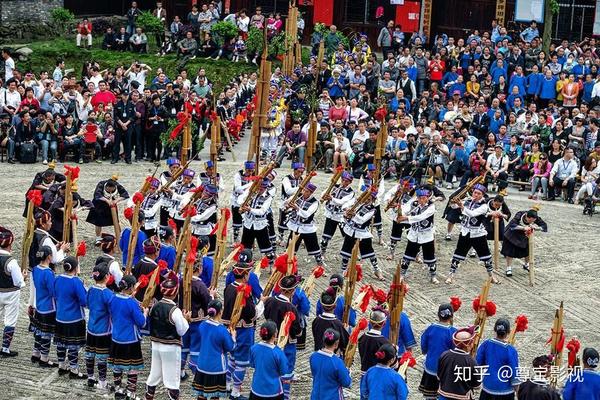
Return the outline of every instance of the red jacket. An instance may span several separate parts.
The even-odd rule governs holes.
[[[81,22],[83,23],[78,24],[77,28],[77,32],[82,35],[92,34],[92,25],[90,22],[86,23],[85,23]]]

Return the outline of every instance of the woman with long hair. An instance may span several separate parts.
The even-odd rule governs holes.
[[[591,197],[596,187],[596,181],[600,175],[600,166],[595,158],[590,157],[586,159],[580,176],[582,185],[577,194],[575,200],[575,204],[579,204],[580,201],[586,196]]]
[[[531,181],[531,186],[532,186],[530,195],[527,197],[530,199],[537,199],[537,191],[540,185],[542,188],[542,200],[546,200],[548,196],[548,181],[549,177],[552,167],[552,163],[549,162],[547,153],[541,153],[539,156],[539,160],[533,164],[533,173]]]

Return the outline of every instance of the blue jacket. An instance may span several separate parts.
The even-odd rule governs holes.
[[[457,82],[450,86],[450,87],[448,91],[449,95],[453,95],[454,91],[458,90],[459,92],[460,90],[460,96],[463,97],[466,91],[466,85],[463,83],[459,83]]]
[[[505,117],[500,117],[499,119],[495,119],[493,116],[490,120],[489,128],[490,132],[492,132],[497,135],[499,131],[499,127],[505,123],[504,118]]]
[[[590,73],[590,68],[584,65],[576,64],[572,69],[571,71],[575,76],[576,77],[580,76],[584,76]]]
[[[281,376],[285,375],[287,368],[287,360],[283,352],[278,346],[261,342],[252,346],[250,350],[250,366],[255,370],[252,378],[251,391],[256,395],[262,397],[274,397],[283,393],[281,381]]]
[[[452,326],[439,323],[434,323],[427,327],[425,331],[422,334],[420,342],[421,348],[421,352],[426,355],[424,366],[425,371],[429,374],[435,376],[437,375],[438,365],[441,354],[450,349],[454,348],[452,337],[454,333],[457,329]]]
[[[198,371],[214,375],[225,373],[227,370],[227,361],[226,354],[234,349],[235,343],[230,333],[225,326],[210,319],[207,319],[200,324],[199,328],[199,336],[198,341],[200,342],[199,351],[199,355],[194,356]]]
[[[408,67],[406,69],[408,76],[408,78],[414,82],[416,82],[417,78],[417,69],[416,65],[412,65],[414,66]]]
[[[441,84],[442,88],[448,83],[456,81],[458,77],[458,73],[449,71],[451,72],[449,72],[445,73],[442,79]]]
[[[510,94],[507,98],[507,106],[512,110],[514,107],[514,102],[516,98],[522,99],[521,100],[521,105],[525,104],[524,101],[523,95],[519,94],[515,95],[516,94]]]
[[[405,312],[401,313],[399,332],[398,339],[398,354],[401,355],[405,352],[407,348],[411,348],[416,346],[416,342],[412,328],[410,320]],[[389,339],[390,335],[391,318],[388,318],[383,328],[382,327],[381,335]]]
[[[298,313],[309,317],[310,309],[310,302],[305,292],[299,287],[297,287],[294,293],[292,300],[292,304],[296,306]]]
[[[116,343],[122,344],[137,343],[141,338],[139,330],[145,325],[146,320],[139,304],[133,297],[127,296],[120,294],[116,294],[110,304],[110,310],[112,325],[112,341]]]
[[[62,323],[69,323],[81,321],[85,319],[84,309],[87,304],[87,293],[82,281],[78,277],[67,275],[60,275],[56,278],[54,283],[57,309],[56,320]]]
[[[494,339],[487,339],[478,347],[476,359],[478,365],[485,365],[489,366],[488,373],[483,378],[483,390],[492,395],[506,395],[514,393],[513,385],[520,384],[516,372],[519,366],[518,355],[516,349],[510,344]],[[499,379],[499,375],[499,371],[508,368],[513,372],[511,379]]]
[[[88,332],[94,335],[107,335],[111,333],[112,325],[111,327],[110,305],[115,295],[109,288],[93,285],[88,289],[87,296],[87,304],[89,311],[89,317],[87,327]]]
[[[260,299],[263,291],[258,276],[254,272],[250,272],[248,279],[248,283],[252,289],[252,294],[255,299]],[[227,286],[235,281],[234,277],[233,272],[230,271],[226,277],[226,281],[225,286]]]
[[[349,372],[344,363],[345,362],[336,355],[320,350],[312,353],[309,360],[311,372],[313,378],[313,382],[310,400],[343,400],[343,395],[342,388],[350,388],[352,381]]]
[[[166,262],[169,269],[173,269],[174,264],[176,259],[176,250],[174,246],[162,243],[161,246],[160,250],[159,255],[156,261],[158,264],[158,261],[163,260]]]
[[[398,110],[400,102],[403,102],[405,105],[405,110],[407,113],[410,112],[410,103],[408,99],[404,98],[400,100],[395,96],[394,96],[391,101],[390,100],[389,107],[390,111],[395,112]]]
[[[580,371],[578,376],[574,373],[570,375],[566,383],[562,394],[564,400],[578,400],[582,399],[589,400],[600,400],[600,372],[595,370],[587,370]]]
[[[526,94],[527,78],[526,76],[520,76],[516,74],[515,74],[510,78],[508,89],[509,89],[509,93],[512,93],[512,88],[516,85],[519,89],[519,93],[522,97]]]
[[[587,102],[589,102],[588,103],[592,101],[592,91],[595,84],[595,80],[590,82],[584,82],[583,84],[583,88],[582,101]]]
[[[332,77],[331,76],[327,82],[327,89],[328,87],[330,97],[339,97],[344,95],[344,89],[343,89],[346,83],[346,81],[344,77],[340,76],[336,85],[334,82],[334,78]]]
[[[491,68],[490,74],[491,74],[493,82],[496,84],[500,83],[499,82],[499,77],[503,75],[506,81],[507,76],[507,72],[506,68],[502,67],[502,68],[495,65],[494,64]]]
[[[528,75],[526,80],[527,84],[527,94],[530,95],[536,95],[538,94],[542,79],[544,78],[543,74],[539,73],[533,73],[529,75]]]
[[[130,227],[123,229],[119,243],[119,248],[122,250],[123,266],[126,266],[127,262],[128,253],[129,239],[131,231]],[[137,264],[144,256],[143,243],[147,238],[146,234],[142,231],[138,231],[137,242],[133,258],[133,265]]]
[[[210,287],[212,278],[213,270],[214,263],[212,257],[204,256],[202,259],[203,267],[202,274],[201,272],[200,278],[207,288]]]
[[[474,58],[472,54],[468,52],[463,52],[463,53],[460,58],[460,66],[463,70],[464,73],[472,63]]]
[[[395,371],[388,367],[379,364],[370,368],[362,378],[360,385],[360,392],[361,400],[406,400],[408,397],[408,388],[403,378]]]
[[[544,77],[541,81],[538,93],[539,98],[547,100],[551,99],[555,99],[557,94],[556,89],[557,78],[553,76],[550,80]]]
[[[44,314],[50,313],[56,311],[55,290],[54,281],[55,281],[54,272],[48,267],[43,267],[37,264],[32,271],[32,277],[35,289],[35,308],[37,312]]]

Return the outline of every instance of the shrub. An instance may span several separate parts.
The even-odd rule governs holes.
[[[52,21],[58,24],[66,25],[74,20],[74,14],[69,10],[62,7],[58,7],[51,10],[51,15]]]
[[[136,20],[136,25],[142,28],[145,33],[153,33],[160,32],[164,30],[164,26],[160,19],[154,16],[151,12],[147,11],[142,11],[139,15]]]
[[[221,21],[214,24],[211,28],[211,32],[216,40],[220,45],[229,40],[237,36],[238,34],[238,28],[234,23],[226,21]]]
[[[248,37],[246,41],[247,49],[249,54],[261,54],[263,50],[264,44],[264,35],[263,30],[259,29],[255,27],[250,27]]]

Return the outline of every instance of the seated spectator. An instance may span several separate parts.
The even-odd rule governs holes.
[[[12,155],[9,147],[9,159],[13,159],[16,153],[21,160],[21,152],[20,154],[21,146],[25,143],[29,143],[34,145],[34,153],[37,154],[38,147],[35,141],[36,137],[36,128],[32,120],[31,113],[23,111],[20,116],[21,121],[18,124],[16,128],[15,141],[15,146]]]
[[[121,27],[119,31],[115,36],[114,45],[114,49],[118,51],[127,51],[129,48],[130,41],[129,43],[130,36],[126,31],[126,27]]]
[[[550,173],[553,167],[551,163],[548,160],[548,155],[545,153],[541,153],[538,161],[534,163],[533,168],[533,172],[531,182],[531,193],[527,198],[537,200],[537,195],[538,189],[541,185],[542,191],[542,200],[547,200],[548,196],[548,184]]]
[[[26,107],[31,110],[32,109],[39,112],[40,106],[39,100],[34,97],[34,91],[33,87],[27,87],[25,90],[25,97],[21,102],[18,110],[19,112],[23,110],[23,107]]]
[[[333,161],[332,168],[335,169],[340,164],[345,170],[348,165],[349,158],[352,153],[352,149],[349,141],[347,137],[343,136],[342,132],[338,131],[335,136],[333,140],[333,147],[334,151],[333,156]]]
[[[16,133],[15,126],[11,124],[11,115],[7,113],[2,113],[0,116],[0,148],[4,148],[7,149],[7,157],[9,163],[14,163],[14,157],[15,139]]]
[[[197,41],[193,37],[191,30],[186,33],[186,37],[177,43],[177,57],[182,59],[179,63],[181,69],[191,59],[195,59],[198,46]]]
[[[486,168],[489,173],[486,179],[486,185],[491,182],[498,186],[498,193],[502,195],[506,195],[506,189],[508,186],[508,177],[509,159],[503,152],[503,146],[501,143],[497,143],[494,150],[495,150],[488,158],[486,164]]]
[[[301,162],[303,162],[306,148],[307,136],[301,130],[301,122],[293,122],[291,130],[287,132],[280,147],[276,160],[277,165],[280,166],[285,156],[292,157],[292,161],[295,158]]]
[[[218,51],[216,58],[213,59],[218,60],[222,57],[229,60],[231,59],[235,47],[236,39],[237,38],[232,38],[229,40],[224,42],[222,46]]]
[[[115,34],[112,27],[108,27],[106,30],[101,47],[105,50],[110,50],[114,49],[115,43]]]
[[[550,175],[549,181],[550,187],[548,200],[554,201],[558,191],[558,196],[564,187],[567,191],[567,200],[570,204],[574,204],[573,195],[574,197],[575,178],[579,169],[577,163],[573,158],[574,156],[574,152],[572,148],[566,148],[563,157],[554,163]]]
[[[212,35],[208,32],[206,32],[202,40],[198,49],[198,56],[205,58],[210,58],[217,57],[219,48],[216,42],[212,37]]]
[[[148,47],[147,49],[148,40],[147,35],[139,27],[135,29],[135,33],[129,38],[129,42],[131,47],[131,50],[136,53],[147,53]]]
[[[92,44],[92,25],[87,18],[83,18],[82,22],[77,25],[76,45],[81,48],[81,43],[82,39],[87,42],[87,48],[91,50]]]

